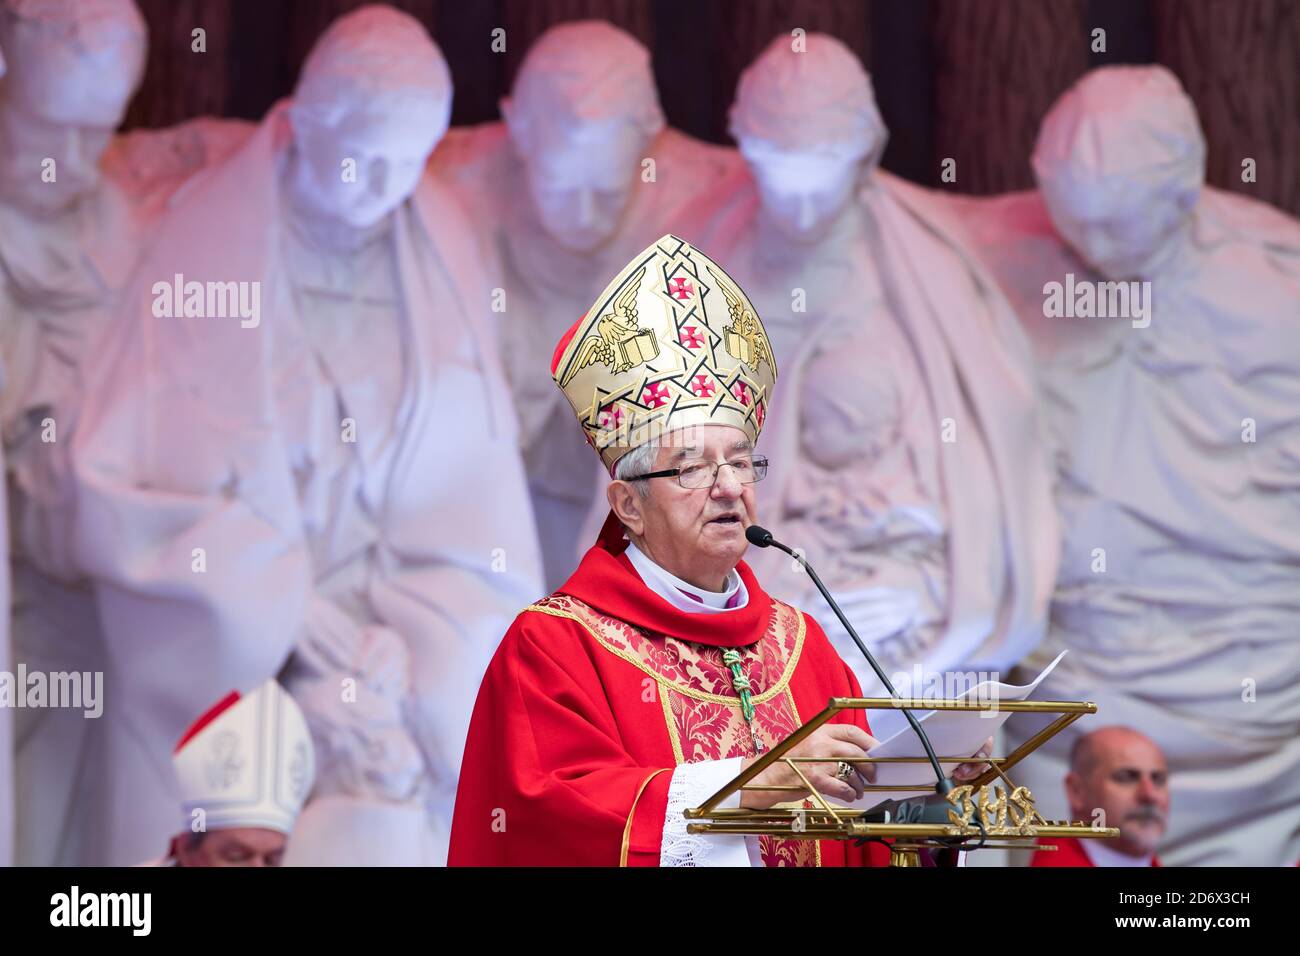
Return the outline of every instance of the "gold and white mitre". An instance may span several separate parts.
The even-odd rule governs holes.
[[[632,449],[676,429],[707,423],[738,426],[756,443],[765,419],[777,373],[769,339],[748,297],[718,265],[682,239],[667,234],[634,258],[605,289],[588,312],[561,339],[552,358],[552,375],[575,412],[587,438],[611,473],[617,460]]]
[[[273,679],[247,695],[232,692],[196,721],[177,744],[173,759],[181,790],[185,830],[192,830],[201,810],[204,830],[240,827],[261,827],[289,834],[313,784],[315,775],[315,757],[308,726],[295,700]]]

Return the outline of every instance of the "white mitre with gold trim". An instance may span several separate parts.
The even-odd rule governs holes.
[[[197,720],[176,745],[173,761],[181,788],[185,831],[191,831],[201,810],[204,830],[244,827],[260,827],[289,834],[315,779],[315,757],[308,726],[295,700],[273,679],[244,696],[234,691]]]
[[[746,294],[716,263],[682,239],[667,234],[637,256],[609,283],[591,308],[559,341],[552,360],[552,375],[575,412],[587,438],[611,473],[617,460],[632,449],[676,429],[711,423],[737,426],[756,444],[765,418],[778,371],[766,332]]]

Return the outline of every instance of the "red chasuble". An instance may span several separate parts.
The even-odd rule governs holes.
[[[557,592],[522,611],[507,632],[485,675],[472,717],[462,767],[450,841],[449,865],[658,866],[670,779],[677,764],[752,755],[755,747],[722,653],[726,648],[740,648],[756,714],[754,726],[765,750],[783,739],[835,696],[862,696],[859,684],[812,617],[767,595],[744,561],[736,566],[750,597],[744,608],[717,614],[692,614],[675,608],[646,586],[623,552],[627,544],[611,514],[598,544],[587,552],[576,572]],[[784,840],[763,836],[759,843],[765,866],[884,865],[889,853],[877,843],[860,848],[843,841]],[[868,730],[863,710],[836,716]]]

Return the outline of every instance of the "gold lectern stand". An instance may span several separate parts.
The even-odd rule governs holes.
[[[1083,702],[1021,701],[974,703],[964,701],[875,698],[832,698],[826,707],[699,806],[685,811],[689,832],[780,836],[786,839],[855,840],[868,839],[891,840],[891,866],[920,866],[920,849],[1004,847],[1036,850],[1035,837],[1071,837],[1094,838],[1118,837],[1119,829],[1094,827],[1080,822],[1046,821],[1035,807],[1032,792],[1011,782],[1006,772],[1079,717],[1097,713],[1096,704]],[[863,818],[868,811],[835,805],[812,786],[798,764],[837,762],[837,757],[789,757],[785,754],[841,711],[856,709],[956,710],[1056,714],[1060,716],[1006,756],[981,758],[990,769],[948,793],[948,823],[866,822]],[[783,803],[764,810],[718,808],[721,803],[739,790],[790,791],[809,794],[797,804]],[[757,786],[749,783],[776,761],[784,762],[807,786]],[[866,785],[866,791],[933,791],[934,779],[906,785]],[[847,763],[929,763],[927,756],[883,758],[860,758]],[[938,758],[943,766],[972,762],[970,755]],[[989,786],[998,779],[1006,786]]]

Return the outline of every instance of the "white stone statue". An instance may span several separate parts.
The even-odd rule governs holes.
[[[850,50],[833,37],[813,34],[798,53],[787,36],[776,39],[741,78],[730,126],[750,170],[709,205],[697,205],[698,220],[682,232],[730,269],[760,311],[781,370],[781,398],[760,451],[771,459],[760,521],[785,543],[802,549],[903,693],[936,693],[938,672],[1008,669],[1040,641],[1058,546],[1028,349],[1011,311],[972,256],[935,196],[878,169],[887,136],[866,72]],[[751,549],[747,558],[781,598],[806,606],[825,605],[809,578],[787,555]],[[827,631],[870,695],[884,690],[850,639],[838,625]]]
[[[579,535],[583,517],[597,492],[599,475],[548,372],[555,344],[602,289],[605,278],[672,227],[681,210],[709,192],[739,161],[734,151],[705,144],[665,126],[647,50],[633,37],[604,21],[578,21],[552,27],[529,49],[502,109],[505,121],[453,132],[435,154],[433,169],[468,202],[476,229],[483,231],[503,267],[492,283],[502,291],[496,317],[502,353],[520,423],[522,446],[543,548],[548,589],[561,584],[593,541]]]
[[[126,863],[166,838],[167,808],[177,797],[165,763],[170,747],[204,701],[256,686],[288,663],[284,677],[311,725],[318,755],[317,789],[297,825],[286,863],[440,863],[466,728],[482,670],[512,616],[541,592],[540,560],[517,443],[517,431],[490,324],[490,288],[461,209],[424,170],[448,123],[452,88],[443,56],[416,20],[389,7],[367,5],[337,20],[314,46],[291,99],[277,104],[238,151],[191,182],[172,202],[110,333],[97,347],[89,384],[96,394],[74,439],[78,558],[93,573],[115,680],[105,719],[113,726],[109,799],[123,807],[107,858]],[[383,826],[385,841],[366,839],[372,826]]]
[[[1293,865],[1300,850],[1300,531],[1300,223],[1257,201],[1204,186],[1205,142],[1191,100],[1164,67],[1104,67],[1088,74],[1055,103],[1042,124],[1033,159],[1039,190],[962,203],[981,250],[1015,304],[1037,354],[1049,411],[1065,547],[1042,655],[1071,650],[1040,691],[1047,698],[1093,700],[1101,721],[1138,727],[1167,753],[1175,807],[1161,857],[1175,864]],[[1023,768],[1032,791],[1050,799],[1059,793],[1073,736],[1066,734]]]
[[[138,251],[144,219],[113,181],[102,176],[98,162],[142,75],[146,39],[143,21],[130,0],[6,2],[0,5],[0,43],[9,53],[9,71],[0,84],[0,358],[6,371],[0,402],[12,531],[13,664],[35,673],[104,671],[92,596],[82,584],[68,553],[70,501],[66,454],[80,382],[79,365],[84,344],[106,317]],[[101,728],[78,708],[14,710],[15,862],[25,864],[89,862],[106,819],[90,805],[86,793],[101,770]]]
[[[146,27],[132,0],[6,0],[0,4],[0,41],[13,49],[11,74],[0,85],[0,359],[8,372],[0,399],[13,532],[14,662],[36,673],[104,671],[105,662],[92,594],[69,551],[72,501],[67,455],[82,394],[81,356],[108,318],[153,223],[175,190],[247,134],[248,124],[202,117],[171,129],[113,134],[143,73]],[[46,708],[17,711],[16,759],[18,863],[76,863],[97,860],[104,827],[95,788],[103,752],[98,722],[84,718],[80,710]],[[12,747],[3,746],[0,779]]]

